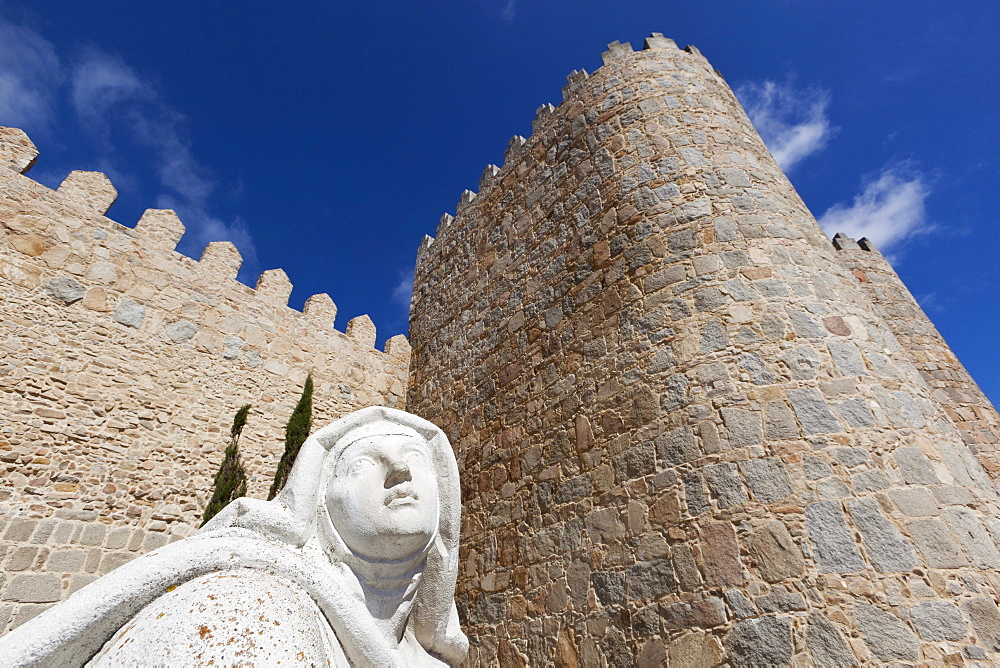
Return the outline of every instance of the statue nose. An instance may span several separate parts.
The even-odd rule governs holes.
[[[384,487],[387,489],[397,485],[411,480],[411,475],[410,470],[405,461],[397,460],[392,463],[385,480]]]

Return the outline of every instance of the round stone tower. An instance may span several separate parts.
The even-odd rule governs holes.
[[[435,240],[425,239],[418,258],[411,315],[412,359],[408,409],[442,426],[456,448],[463,477],[464,523],[458,597],[474,665],[655,666],[955,662],[1000,659],[998,508],[990,480],[893,335],[764,146],[727,84],[698,52],[654,34],[640,53],[615,42],[598,71],[571,73],[561,105],[540,107],[531,139],[512,139],[503,168],[487,167],[479,194],[463,193],[455,218],[444,216]]]

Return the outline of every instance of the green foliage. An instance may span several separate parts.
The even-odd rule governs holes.
[[[225,451],[224,457],[214,481],[214,490],[213,495],[204,512],[202,526],[206,523],[232,501],[237,498],[245,496],[247,491],[247,475],[239,454],[238,443],[243,428],[246,423],[248,414],[251,408],[251,404],[246,404],[237,411],[230,431],[231,437],[230,442]]]
[[[274,480],[269,492],[268,499],[273,499],[283,488],[302,444],[307,438],[311,429],[313,382],[310,373],[306,380],[302,394],[286,425],[285,448],[275,474]]]

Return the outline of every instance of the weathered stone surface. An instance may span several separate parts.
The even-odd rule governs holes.
[[[741,504],[749,499],[737,472],[736,466],[728,463],[704,467],[704,478],[712,497],[718,504],[721,509]]]
[[[66,305],[72,304],[84,298],[87,288],[71,277],[62,275],[51,279],[46,285],[46,291],[53,297],[59,300]]]
[[[194,337],[198,330],[197,326],[193,323],[187,320],[180,320],[167,326],[164,331],[168,338],[175,342],[184,342],[188,341]]]
[[[901,489],[893,489],[888,492],[890,498],[903,514],[911,517],[932,516],[939,514],[937,501],[927,488],[917,487],[908,487]]]
[[[764,613],[788,612],[801,611],[806,610],[806,605],[804,597],[800,594],[786,591],[780,588],[776,588],[775,590],[765,595],[755,597],[754,601],[757,607]]]
[[[3,595],[3,600],[15,601],[25,603],[43,603],[59,601],[61,596],[61,578],[55,574],[20,574],[14,576],[5,589]]]
[[[592,580],[595,592],[603,605],[623,604],[625,600],[625,574],[620,572],[603,572],[597,571],[592,573]]]
[[[1000,611],[998,611],[996,603],[992,600],[983,598],[975,598],[963,602],[962,606],[974,629],[979,635],[980,642],[988,651],[995,652],[1000,651]]]
[[[122,296],[112,315],[113,319],[123,325],[130,327],[138,328],[142,326],[147,308],[143,306],[126,296]]]
[[[1000,556],[995,545],[972,511],[964,507],[950,507],[943,510],[942,513],[962,547],[975,566],[990,571],[1000,569]]]
[[[950,602],[934,601],[926,601],[913,606],[908,610],[918,633],[923,640],[936,641],[948,640],[953,641],[963,640],[967,633],[966,624],[956,605]]]
[[[756,411],[749,411],[738,408],[723,408],[721,411],[724,422],[728,432],[731,447],[738,448],[759,444],[763,439],[763,432],[760,413]]]
[[[787,472],[781,461],[775,458],[753,459],[740,462],[739,468],[756,500],[767,503],[781,500],[792,494],[792,485]]]
[[[729,589],[724,594],[725,601],[734,615],[738,618],[743,618],[752,617],[758,615],[757,611],[750,600],[738,589]]]
[[[822,572],[841,573],[849,573],[862,570],[864,566],[850,531],[847,527],[844,514],[838,501],[822,501],[806,506],[806,518],[809,537],[815,551],[815,558]]]
[[[643,562],[639,562],[627,569],[625,578],[627,598],[631,601],[664,595],[672,591],[675,586],[672,563],[666,557]]]
[[[927,565],[933,568],[959,568],[968,564],[947,527],[943,522],[937,519],[912,520],[908,525],[908,530]]]
[[[706,583],[710,586],[735,585],[742,584],[743,574],[735,532],[730,523],[712,523],[702,527],[701,532],[699,546],[701,550],[702,566],[702,573]]]
[[[853,520],[861,533],[866,552],[875,568],[881,572],[892,572],[907,571],[913,567],[916,561],[912,546],[888,520],[880,513],[878,504],[873,498],[865,498],[847,504]]]
[[[693,631],[671,641],[668,652],[668,656],[670,665],[683,666],[694,668],[709,668],[720,663],[724,657],[723,647],[717,637],[697,631]]]
[[[899,447],[893,453],[893,458],[903,477],[907,483],[914,485],[936,485],[940,483],[933,473],[926,457],[917,447]]]
[[[897,617],[867,603],[855,602],[855,612],[862,639],[876,658],[881,661],[916,661],[919,657],[919,640],[906,624]]]
[[[793,409],[804,432],[808,435],[826,433],[835,433],[841,431],[841,427],[818,391],[813,389],[803,389],[801,390],[788,390],[788,396],[791,401]]]
[[[817,666],[843,666],[858,665],[858,662],[846,641],[834,625],[818,611],[812,611],[808,618],[806,633],[806,643],[813,663]]]
[[[772,665],[788,665],[792,657],[792,628],[790,618],[768,616],[737,622],[727,640],[727,649],[730,660],[737,665],[755,666]]]
[[[802,574],[805,567],[801,552],[794,542],[783,523],[775,521],[760,527],[753,532],[747,544],[756,569],[762,578],[771,583]]]

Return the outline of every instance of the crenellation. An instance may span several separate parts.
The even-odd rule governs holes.
[[[147,209],[136,224],[134,229],[146,243],[153,247],[163,250],[174,250],[185,232],[185,226],[174,211],[170,209]]]
[[[365,348],[374,348],[377,337],[375,326],[367,314],[352,318],[348,323],[345,332],[347,337],[352,339]]]
[[[309,297],[304,303],[303,314],[316,326],[321,330],[330,330],[334,329],[337,312],[337,307],[330,296],[326,293],[320,293]]]
[[[215,279],[230,279],[235,280],[243,263],[242,253],[229,241],[215,241],[208,244],[203,251],[198,262],[199,270]]]
[[[477,197],[477,193],[467,189],[461,193],[459,201],[456,207],[456,216],[460,216]]]
[[[550,102],[542,105],[536,110],[534,118],[532,122],[532,129],[533,133],[538,133],[546,120],[552,115],[556,108]]]
[[[678,49],[676,42],[673,39],[664,37],[663,33],[658,33],[654,32],[644,40],[643,50],[649,50]]]
[[[0,166],[14,171],[20,174],[26,174],[34,165],[39,154],[38,150],[27,134],[18,128],[0,127]]]
[[[74,170],[62,182],[56,191],[68,200],[73,201],[102,215],[106,214],[117,198],[118,193],[108,177],[103,172]]]
[[[286,306],[293,290],[293,286],[285,271],[279,268],[263,271],[257,279],[255,290],[258,297],[274,306]]]
[[[629,55],[633,54],[634,50],[629,42],[621,43],[617,40],[607,45],[607,50],[601,54],[603,63],[606,65],[625,58]]]
[[[479,182],[479,187],[481,191],[490,186],[495,178],[500,174],[501,170],[497,165],[489,164],[484,169]]]
[[[514,163],[519,157],[528,140],[522,136],[514,135],[510,140],[504,154],[504,166],[505,168]]]

